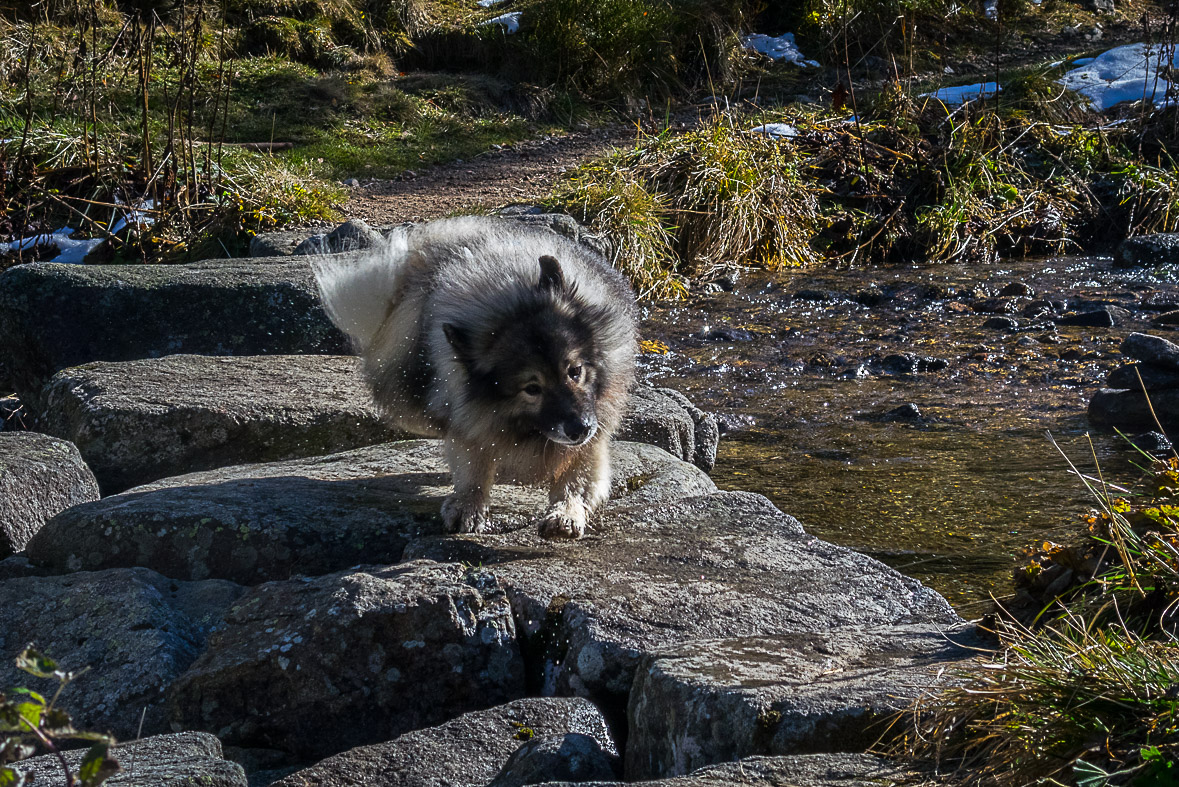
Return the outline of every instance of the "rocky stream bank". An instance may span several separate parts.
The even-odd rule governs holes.
[[[672,353],[645,361],[647,378],[673,378],[676,361],[699,367],[689,393],[713,408],[708,358],[723,349],[724,411],[719,421],[672,388],[639,386],[614,456],[614,495],[586,540],[569,544],[542,541],[528,524],[544,502],[539,490],[502,485],[494,491],[496,532],[477,536],[442,534],[437,512],[450,482],[437,443],[396,439],[378,420],[342,339],[321,311],[302,251],[346,253],[375,240],[377,232],[354,223],[325,237],[269,236],[256,243],[257,257],[180,266],[19,266],[0,276],[0,328],[7,348],[3,375],[18,395],[7,404],[33,430],[0,432],[0,686],[28,683],[11,658],[31,640],[69,669],[92,668],[62,696],[80,724],[119,736],[122,784],[502,785],[636,781],[670,785],[761,784],[838,785],[899,783],[915,776],[866,752],[895,712],[970,658],[978,639],[940,595],[863,554],[819,540],[759,494],[719,490],[710,477],[723,430],[730,440],[764,431],[778,418],[812,418],[804,399],[777,413],[752,386],[818,372],[843,388],[845,415],[868,429],[900,427],[930,432],[982,415],[954,400],[975,396],[980,379],[1039,377],[1046,410],[1088,408],[1092,424],[1144,431],[1152,426],[1143,386],[1165,428],[1174,426],[1179,350],[1173,342],[1171,238],[1128,243],[1107,273],[1085,267],[1072,296],[1037,292],[1043,281],[1005,273],[1003,286],[886,282],[842,296],[816,276],[787,293],[778,285],[715,296],[797,309],[845,343],[837,356],[799,325],[783,338],[759,324],[766,312],[712,310],[710,323],[695,327],[690,306],[648,313],[647,334],[668,339]],[[933,380],[944,398],[906,405],[888,400]],[[521,218],[595,244],[564,216]],[[20,765],[51,783],[56,764],[39,758]],[[926,343],[911,325],[940,324],[941,342]],[[773,368],[754,349],[772,342]]]
[[[114,731],[124,772],[110,783],[145,785],[486,785],[653,780],[666,785],[757,784],[841,785],[893,783],[904,773],[866,752],[895,712],[971,657],[976,637],[940,595],[868,556],[819,540],[759,494],[719,490],[708,475],[717,451],[718,422],[672,389],[640,387],[614,452],[614,494],[586,538],[573,544],[543,541],[528,524],[544,502],[538,489],[500,485],[493,496],[494,534],[444,535],[437,512],[450,482],[436,442],[390,439],[361,391],[356,365],[320,307],[304,256],[273,255],[178,266],[21,265],[0,275],[0,334],[9,349],[3,369],[35,431],[0,433],[4,516],[0,531],[0,686],[36,682],[12,667],[14,655],[31,641],[68,669],[91,668],[61,696],[81,727]],[[20,764],[51,784],[50,763],[40,758]],[[571,231],[565,218],[532,217],[560,232]]]

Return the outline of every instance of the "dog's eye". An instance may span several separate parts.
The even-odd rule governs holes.
[[[583,371],[583,367],[579,365],[569,367],[568,371],[568,375],[571,380],[576,381],[582,377]]]
[[[530,396],[539,396],[542,392],[542,387],[536,383],[530,383],[523,388],[523,391]]]

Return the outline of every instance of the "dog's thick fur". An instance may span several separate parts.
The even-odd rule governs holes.
[[[416,225],[389,238],[387,244],[357,262],[323,259],[313,265],[324,305],[333,322],[349,336],[364,361],[367,379],[382,414],[396,427],[417,435],[443,438],[456,489],[442,504],[443,521],[450,531],[477,532],[486,526],[489,491],[496,478],[549,485],[550,505],[539,524],[542,536],[581,538],[589,516],[610,494],[609,441],[621,422],[634,375],[637,314],[633,293],[623,276],[587,248],[548,231],[508,219],[462,217]]]

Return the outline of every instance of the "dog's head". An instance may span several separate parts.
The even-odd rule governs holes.
[[[541,437],[563,446],[581,446],[593,438],[598,430],[597,401],[606,388],[610,374],[602,350],[604,335],[612,319],[609,310],[578,298],[576,284],[566,281],[558,260],[548,255],[539,259],[540,276],[536,285],[520,285],[494,317],[482,325],[453,322],[442,325],[446,338],[467,374],[467,402],[489,421],[481,425],[519,440]]]

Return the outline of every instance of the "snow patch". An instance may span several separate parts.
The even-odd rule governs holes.
[[[940,100],[948,106],[958,106],[972,100],[990,97],[1001,91],[1001,87],[995,82],[985,82],[966,85],[941,88],[930,93],[921,94],[921,97],[930,97]]]
[[[506,1],[504,0],[477,0],[477,5],[478,5],[484,8],[488,8]]]
[[[1166,94],[1175,86],[1159,71],[1179,65],[1179,53],[1174,54],[1168,59],[1163,57],[1162,48],[1138,43],[1117,47],[1105,52],[1086,63],[1081,59],[1073,63],[1076,67],[1061,76],[1058,83],[1088,99],[1093,108],[1100,111],[1128,101],[1151,100],[1158,108],[1166,104]]]
[[[753,133],[762,134],[768,137],[777,138],[792,138],[799,135],[799,131],[795,126],[784,123],[768,123],[749,129]]]
[[[506,34],[515,34],[519,29],[522,12],[518,11],[506,13],[482,23],[482,26],[497,24],[502,25],[505,29]]]
[[[67,264],[81,264],[89,253],[104,242],[103,239],[77,240],[68,237],[77,231],[73,228],[66,226],[52,233],[45,233],[27,237],[8,243],[0,242],[0,255],[19,250],[28,250],[38,246],[56,246],[60,252],[50,261]]]
[[[116,234],[129,225],[133,225],[137,227],[145,226],[150,227],[156,222],[145,212],[154,209],[156,203],[151,198],[141,202],[137,208],[133,208],[125,213],[112,224],[109,229],[110,234]],[[121,205],[124,204],[116,197],[115,202]]]
[[[792,33],[786,33],[774,38],[764,34],[752,34],[743,36],[741,40],[744,47],[756,51],[773,59],[805,66],[819,67],[820,65],[817,61],[806,59],[797,46]]]

